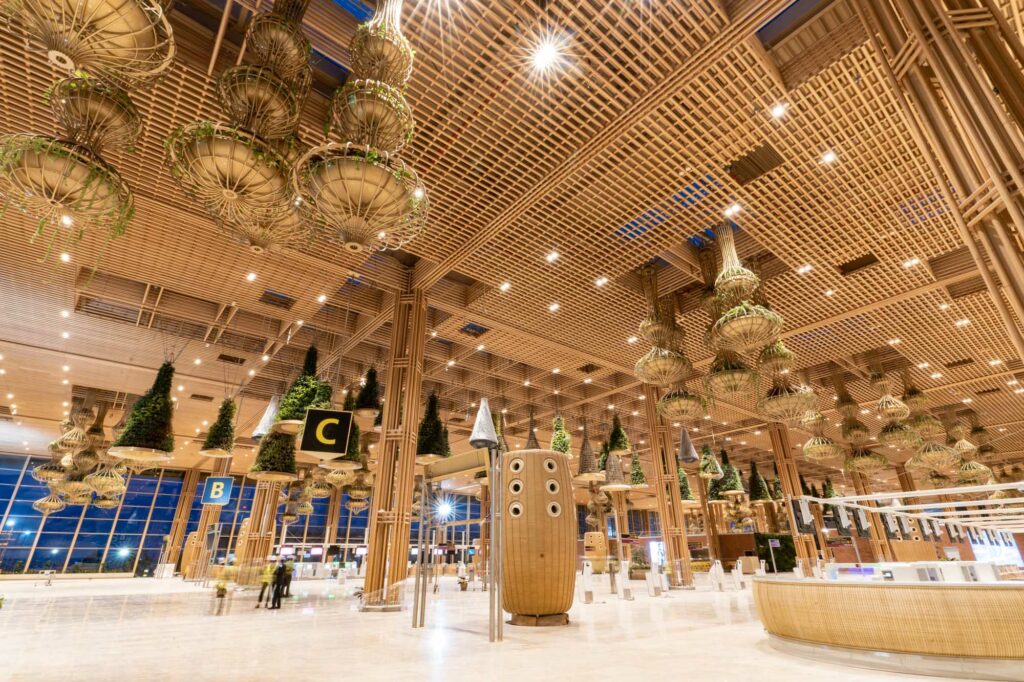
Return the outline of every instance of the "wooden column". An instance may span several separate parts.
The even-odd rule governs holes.
[[[413,490],[414,485],[417,430],[420,412],[426,326],[426,300],[422,289],[396,297],[393,315],[378,470],[375,476],[368,536],[368,551],[364,598],[369,605],[397,605],[400,601],[398,586],[407,576]]]
[[[332,486],[332,491],[329,498],[325,532],[324,549],[323,557],[326,561],[327,546],[336,543],[338,538],[338,526],[340,519],[342,493],[340,489]]]
[[[855,5],[885,74],[897,95],[897,100],[910,131],[936,179],[948,211],[972,257],[1019,357],[1024,357],[1024,339],[1016,321],[1024,318],[1024,266],[1013,236],[1024,233],[1024,209],[1019,200],[1019,188],[1024,187],[1024,76],[1017,65],[1024,59],[1024,46],[993,0],[867,0]],[[983,247],[999,281],[990,273]]]
[[[718,530],[716,518],[712,511],[708,500],[707,491],[707,481],[698,476],[695,477],[698,484],[697,486],[698,499],[704,519],[705,535],[708,543],[709,553],[709,559],[713,561],[721,557],[721,551],[718,534]]]
[[[204,542],[210,527],[219,523],[222,509],[222,505],[203,504],[197,527],[198,536]],[[223,458],[217,460],[214,469],[214,475],[219,476],[224,476],[229,475],[232,458]],[[214,557],[218,549],[214,548]]]
[[[648,427],[653,473],[653,484],[659,513],[660,530],[665,548],[665,557],[671,587],[689,587],[693,585],[691,562],[687,540],[684,513],[679,490],[678,467],[674,456],[668,425],[657,413],[658,390],[650,384],[643,384],[645,412]]]
[[[906,468],[905,463],[896,463],[895,467],[901,491],[911,492],[917,490],[912,474]],[[916,532],[919,537],[924,537],[921,533],[920,526],[917,519],[913,518],[908,518],[907,520],[912,529]]]
[[[238,583],[243,584],[257,584],[262,568],[274,545],[277,510],[280,504],[281,482],[257,481],[244,543],[239,543],[236,553],[236,565],[238,569]]]
[[[182,489],[171,525],[169,535],[168,553],[166,559],[167,563],[177,564],[184,544],[185,534],[192,505],[195,495],[200,473],[199,468],[193,468],[185,471],[183,480]]]
[[[886,561],[894,561],[894,554],[888,536],[883,526],[883,521],[879,515],[874,513],[866,513],[869,523],[872,544],[875,550],[876,557],[881,557]],[[856,494],[861,495],[871,494],[871,490],[863,475],[858,472],[854,472],[851,477],[853,481]],[[874,502],[869,501],[861,503],[867,506],[877,506]]]
[[[778,469],[784,494],[786,513],[789,517],[791,534],[793,538],[797,558],[803,559],[808,568],[817,560],[817,554],[812,536],[800,534],[793,506],[792,501],[801,497],[801,489],[799,479],[799,474],[789,438],[788,428],[782,423],[775,422],[767,424],[775,462]]]

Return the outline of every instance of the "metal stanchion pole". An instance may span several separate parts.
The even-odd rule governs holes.
[[[496,521],[497,498],[501,492],[496,478],[494,449],[489,447],[490,459],[490,482],[491,494],[490,499],[489,522],[490,526],[488,556],[489,610],[489,641],[496,641],[496,628],[495,621],[497,585],[496,580],[496,562],[497,546],[496,539],[499,532]]]
[[[495,557],[496,567],[496,578],[492,592],[495,596],[496,606],[496,641],[503,641],[503,533],[502,522],[504,494],[502,456],[499,448],[494,448],[492,452],[496,480],[495,497],[497,501],[493,533],[495,549],[492,553]]]
[[[416,570],[414,584],[414,593],[412,619],[412,627],[415,628],[419,626],[420,593],[423,569],[423,547],[424,525],[424,507],[425,507],[423,490],[425,486],[425,479],[421,479],[421,487],[420,508],[417,538],[417,549]]]
[[[421,581],[419,598],[419,627],[423,627],[425,620],[425,613],[427,589],[427,581],[426,568],[431,550],[430,540],[431,522],[432,517],[430,513],[430,499],[432,495],[432,486],[430,482],[424,479],[421,489],[421,522],[421,529],[426,526],[425,531],[421,531],[426,539],[425,544],[419,548],[424,573]]]

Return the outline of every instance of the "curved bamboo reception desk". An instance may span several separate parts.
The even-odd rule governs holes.
[[[990,663],[1010,665],[1024,676],[1024,585],[1005,583],[867,582],[757,577],[752,584],[758,614],[767,632],[786,641],[816,647],[813,653],[806,647],[798,647],[794,652],[823,657],[822,653],[836,648],[913,655],[903,657],[913,667],[929,668],[928,672],[946,673],[950,659],[968,659],[986,666]],[[870,657],[852,657],[845,662],[863,666],[907,669],[901,665],[893,665],[901,656],[876,656]],[[973,664],[960,669],[976,672]],[[998,676],[989,679],[1023,679]],[[938,657],[930,661],[921,657]]]

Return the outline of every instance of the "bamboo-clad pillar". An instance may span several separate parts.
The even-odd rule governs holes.
[[[698,485],[696,486],[701,510],[704,520],[705,535],[708,543],[710,561],[713,561],[721,557],[721,552],[718,529],[716,518],[713,514],[708,500],[707,489],[707,480],[697,477]]]
[[[886,561],[894,561],[894,555],[888,535],[885,530],[881,517],[874,513],[867,513],[870,534],[876,557],[880,556]],[[852,477],[856,495],[866,495],[872,493],[863,475],[858,472],[853,472]],[[869,501],[861,503],[867,506],[877,506],[874,502]]]
[[[651,446],[654,491],[658,507],[661,534],[664,545],[670,585],[674,587],[689,587],[693,585],[691,562],[687,540],[684,514],[679,489],[678,470],[669,433],[669,427],[657,413],[656,407],[659,396],[657,389],[649,384],[643,384],[645,411]]]
[[[259,579],[261,570],[274,545],[277,510],[280,504],[280,497],[282,484],[278,482],[258,481],[255,489],[244,546],[240,544],[236,554],[236,564],[238,568],[238,583],[243,584],[255,584]]]
[[[401,599],[397,587],[407,576],[407,572],[415,466],[417,426],[421,409],[421,395],[426,334],[426,300],[422,289],[396,297],[393,315],[378,470],[375,477],[368,536],[368,549],[364,599],[371,605],[397,605]]]
[[[801,494],[798,469],[793,454],[787,427],[783,423],[773,422],[768,424],[768,429],[775,463],[779,471],[779,476],[784,492],[786,512],[789,516],[790,530],[792,536],[797,557],[804,560],[808,567],[815,562],[817,557],[813,537],[800,533],[793,507],[792,501],[799,498]]]
[[[185,534],[200,474],[199,468],[193,468],[185,471],[182,488],[171,525],[169,535],[168,552],[165,562],[176,565],[181,555],[185,539]]]
[[[1024,77],[1018,65],[1024,62],[1024,46],[993,0],[869,0],[855,5],[914,138],[937,181],[945,204],[976,264],[1019,357],[1024,358],[1024,339],[1014,318],[1024,319],[1024,264],[1014,235],[1024,234],[1024,210],[1019,193],[1024,184]],[[999,281],[989,272],[982,247],[987,253]]]
[[[895,468],[900,488],[903,492],[911,492],[917,490],[912,474],[906,468],[905,463],[896,463]],[[917,518],[906,518],[912,529],[917,532],[918,536],[922,536]],[[906,539],[913,539],[911,538],[903,538]]]
[[[222,509],[222,505],[203,504],[197,527],[198,536],[204,544],[210,527],[219,523],[220,516]],[[220,476],[229,475],[232,458],[221,458],[216,461],[213,475]],[[218,548],[213,548],[213,556],[209,557],[211,561],[215,556]],[[239,491],[234,491],[234,494],[239,494]]]

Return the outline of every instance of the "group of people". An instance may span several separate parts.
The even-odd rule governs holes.
[[[276,562],[270,561],[265,565],[261,577],[261,588],[257,602],[256,609],[263,603],[267,609],[279,609],[282,597],[286,598],[291,597],[290,588],[294,570],[294,561],[290,559],[283,561],[279,558]]]

